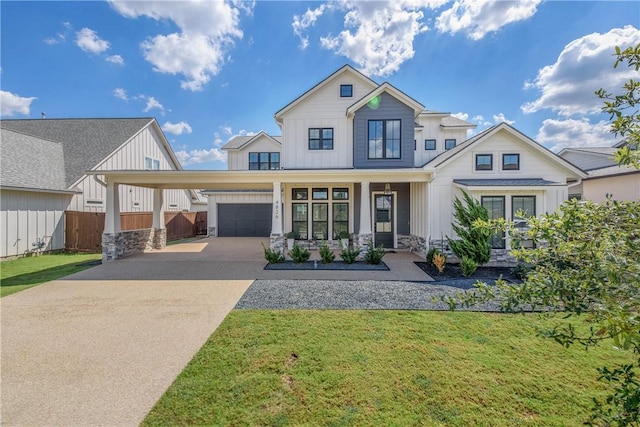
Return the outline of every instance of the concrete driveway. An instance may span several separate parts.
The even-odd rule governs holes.
[[[390,253],[383,258],[392,270],[387,272],[343,271],[266,271],[261,243],[268,244],[268,239],[205,238],[188,243],[169,246],[162,250],[133,256],[94,268],[2,298],[1,311],[0,423],[7,426],[18,425],[38,426],[138,425],[255,279],[392,280],[431,280],[412,263],[421,258],[407,253]]]

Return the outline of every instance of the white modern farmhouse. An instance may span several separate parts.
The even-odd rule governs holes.
[[[366,246],[370,241],[387,248],[410,249],[423,253],[431,245],[440,245],[452,232],[452,201],[464,190],[480,200],[493,217],[511,217],[516,210],[523,209],[533,215],[556,210],[568,197],[569,187],[587,176],[581,169],[561,158],[505,123],[487,129],[468,139],[466,134],[476,126],[445,113],[428,110],[420,103],[388,83],[379,84],[346,64],[275,113],[275,119],[282,131],[282,136],[272,136],[262,132],[252,137],[236,137],[226,144],[229,171],[186,171],[141,173],[107,172],[104,177],[115,192],[119,183],[154,187],[161,201],[160,191],[170,188],[207,188],[209,234],[215,236],[270,236],[271,248],[283,248],[286,233],[294,232],[298,239],[307,241],[334,240],[339,232],[348,232],[355,246]],[[500,257],[508,248],[509,242],[498,238],[494,240],[495,256]],[[120,249],[113,245],[106,250],[105,260],[118,258]],[[117,240],[117,224],[107,224],[106,233]]]

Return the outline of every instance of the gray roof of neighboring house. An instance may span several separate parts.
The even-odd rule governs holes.
[[[61,144],[64,155],[63,170],[65,187],[68,187],[84,175],[84,172],[91,169],[135,135],[154,119],[148,118],[77,119],[32,119],[0,120],[1,131],[10,130],[29,136],[56,142]],[[2,157],[5,158],[4,135]]]
[[[458,118],[453,116],[446,116],[441,119],[441,126],[446,127],[474,127],[474,129],[477,125]]]
[[[4,187],[17,187],[24,188],[63,191],[67,189],[65,174],[63,147],[60,143],[27,135],[9,130],[4,128],[1,133],[2,145],[2,155],[0,161],[0,184]]]
[[[518,179],[454,179],[453,182],[459,184],[467,186],[508,186],[512,187],[523,186],[541,186],[558,185],[559,183],[539,178],[522,178]]]
[[[610,166],[594,169],[588,171],[588,176],[584,179],[603,177],[614,175],[628,174],[633,173],[640,173],[640,171],[629,165],[620,165],[616,165]]]
[[[236,136],[229,140],[221,149],[238,149],[242,147],[250,141],[258,136],[259,134],[255,135],[249,136]],[[282,143],[282,136],[274,136],[268,135],[265,133],[263,134],[275,140],[280,143]]]

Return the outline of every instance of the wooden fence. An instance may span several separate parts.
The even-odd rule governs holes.
[[[102,234],[104,229],[105,213],[70,211],[65,211],[65,249],[69,251],[86,252],[102,252]],[[165,212],[165,223],[167,230],[167,240],[173,240],[207,234],[207,211],[202,212]],[[152,228],[152,212],[147,212],[134,213],[121,213],[121,230],[129,230]]]

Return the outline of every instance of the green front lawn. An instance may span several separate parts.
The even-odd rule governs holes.
[[[47,254],[39,256],[27,257],[9,261],[0,262],[0,297],[12,294],[22,290],[84,270],[92,266],[79,266],[78,264],[94,261],[101,259],[101,254]]]
[[[596,367],[632,360],[631,356],[609,346],[586,351],[579,347],[566,349],[552,341],[535,337],[534,327],[547,321],[535,315],[523,315],[410,311],[361,311],[305,310],[285,311],[233,310],[147,416],[142,425],[200,425],[255,426],[259,425],[396,426],[422,425],[435,426],[514,426],[579,426],[589,413],[592,398],[604,396],[602,384],[597,381]]]

